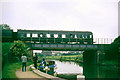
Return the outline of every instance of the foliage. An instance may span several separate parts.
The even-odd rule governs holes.
[[[5,58],[4,57],[10,50],[10,46],[11,48],[12,43],[8,42],[4,43],[2,43],[2,66],[4,66],[5,62],[4,64]]]
[[[10,26],[6,24],[0,24],[0,29],[6,29],[10,30]]]
[[[111,43],[110,48],[110,49],[111,50],[107,51],[106,52],[105,58],[108,60],[118,60],[119,51],[120,45],[120,35],[119,37],[115,39],[113,43]]]
[[[51,59],[54,60],[52,59],[58,60],[67,61],[65,60],[70,61],[82,61],[83,59],[83,55],[81,54],[77,55],[68,55],[56,56],[47,56],[43,58],[47,59]]]
[[[38,53],[37,56],[42,57],[44,56],[44,54]]]
[[[118,62],[114,61],[105,61],[101,64],[110,65],[118,65]]]
[[[23,54],[28,55],[28,49],[26,48],[29,48],[25,45],[27,44],[25,44],[21,41],[14,41],[14,42],[11,47],[11,51],[13,56],[20,58]]]
[[[4,43],[2,43],[2,53],[3,57],[6,53],[8,53],[10,49],[12,43],[8,42]]]

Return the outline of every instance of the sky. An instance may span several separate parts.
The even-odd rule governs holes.
[[[19,0],[3,0],[5,1],[1,1],[0,4],[2,4],[2,24],[7,24],[15,31],[17,31],[17,29],[21,29],[40,30],[58,30],[77,31],[89,31],[93,32],[94,39],[95,38],[116,38],[118,35],[118,4],[119,0],[25,0],[27,1]]]

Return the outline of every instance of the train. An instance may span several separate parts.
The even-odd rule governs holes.
[[[89,31],[64,31],[60,30],[62,31],[54,30],[24,30],[18,29],[17,32],[15,32],[12,30],[2,30],[2,42],[11,42],[15,40],[20,40],[26,42],[42,43],[60,43],[75,44],[93,44],[93,33]]]

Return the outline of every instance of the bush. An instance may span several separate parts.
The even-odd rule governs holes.
[[[115,39],[113,43],[111,43],[110,48],[110,50],[105,52],[106,54],[105,55],[105,59],[108,60],[113,60],[111,61],[115,60],[113,61],[118,61],[119,56],[118,58],[119,54],[120,42],[120,35],[119,37]]]
[[[15,57],[18,57],[20,59],[23,54],[25,54],[27,57],[28,53],[28,49],[26,48],[28,48],[26,44],[25,44],[21,41],[14,41],[14,42],[11,47],[10,50],[11,48],[11,52],[12,54],[11,55]]]

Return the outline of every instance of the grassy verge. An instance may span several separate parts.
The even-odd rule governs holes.
[[[15,62],[17,63],[13,63],[5,64],[2,71],[2,78],[17,78],[15,73],[16,71],[17,70],[21,68],[22,67],[22,63],[20,62]],[[29,65],[33,63],[29,61],[27,64],[28,67]]]
[[[47,56],[43,58],[48,59],[50,59],[51,61],[51,59],[64,61],[82,61],[83,59],[83,55],[81,54],[79,55],[71,55],[59,56]]]
[[[77,79],[77,75],[72,74],[68,75],[69,74],[58,74],[57,77],[63,78],[69,80],[76,80]]]

